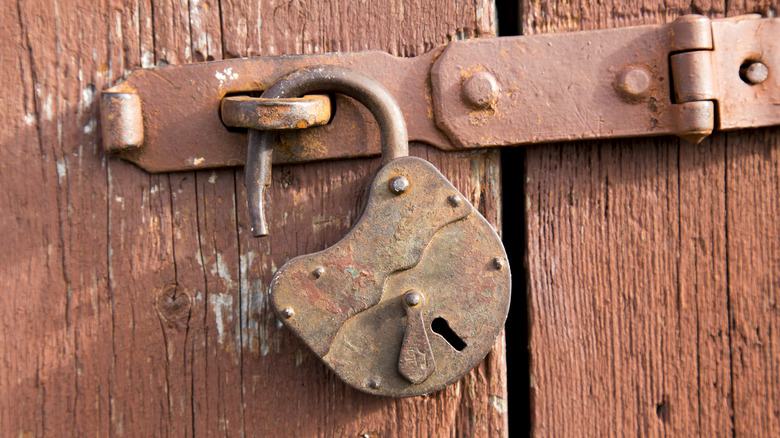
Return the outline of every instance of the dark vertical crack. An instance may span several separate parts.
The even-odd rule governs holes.
[[[197,177],[197,171],[193,176],[193,182],[195,194],[196,224],[198,244],[198,253],[200,257],[201,265],[203,272],[204,289],[203,304],[202,327],[206,351],[204,363],[204,384],[208,392],[208,367],[209,363],[208,344],[208,335],[209,335],[207,322],[208,308],[208,280],[205,260],[203,254],[202,236],[200,210],[200,201]],[[197,436],[195,427],[196,423],[195,417],[196,413],[195,408],[195,402],[196,394],[195,390],[194,373],[191,382],[191,393],[192,429],[193,436]],[[209,399],[207,393],[206,399]]]
[[[241,408],[241,415],[242,427],[241,434],[245,436],[246,427],[244,411],[245,402],[244,399],[244,367],[243,354],[245,346],[244,337],[244,315],[248,317],[251,313],[248,308],[244,309],[243,285],[245,280],[242,275],[242,268],[244,263],[248,263],[248,257],[246,262],[242,260],[241,242],[239,228],[239,214],[238,205],[239,181],[237,177],[237,171],[233,168],[233,180],[234,178],[233,192],[235,227],[237,248],[238,252],[239,268],[238,279],[239,283],[238,292],[238,301],[239,335],[239,358],[240,380]],[[250,303],[251,299],[250,282],[246,278],[247,286],[247,303]],[[247,265],[244,272],[249,273],[249,266]]]
[[[227,54],[225,41],[224,22],[222,0],[218,0],[219,22],[220,30],[221,52],[221,59],[227,59]],[[260,37],[258,34],[258,38]]]
[[[732,331],[733,323],[732,306],[731,295],[732,291],[730,281],[730,262],[729,249],[730,245],[729,226],[729,177],[728,170],[729,166],[728,153],[728,134],[724,133],[724,207],[725,218],[724,222],[725,246],[725,258],[727,302],[728,328],[729,354],[730,376],[730,393],[728,398],[730,411],[731,425],[732,429],[731,434],[733,438],[736,434],[735,411],[734,407],[735,389],[735,372],[734,367]]]

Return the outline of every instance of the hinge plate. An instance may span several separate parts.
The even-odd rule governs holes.
[[[369,52],[242,59],[177,66],[166,66],[133,71],[123,83],[103,92],[102,126],[106,151],[129,160],[152,172],[244,165],[247,141],[245,131],[225,127],[220,116],[220,102],[227,95],[257,93],[298,68],[322,64],[339,64],[360,71],[384,84],[404,111],[410,138],[446,150],[584,139],[671,135],[697,141],[717,129],[727,130],[780,124],[780,20],[748,16],[712,20],[699,16],[685,16],[669,24],[563,34],[493,38],[453,42],[415,58],[397,58],[381,52]],[[370,114],[353,100],[339,95],[331,97],[334,115],[329,125],[281,133],[280,146],[274,151],[274,164],[378,155],[380,151],[378,130]],[[761,62],[769,73],[759,84],[749,83],[739,75],[746,62]]]

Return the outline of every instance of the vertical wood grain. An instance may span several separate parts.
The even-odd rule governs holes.
[[[506,391],[503,337],[477,369],[441,393],[404,400],[372,397],[346,387],[276,321],[267,303],[266,289],[273,272],[289,258],[334,244],[357,218],[361,195],[379,160],[356,160],[275,167],[270,203],[271,237],[262,241],[250,237],[242,169],[150,175],[128,163],[105,156],[100,145],[98,96],[102,89],[115,84],[133,68],[241,57],[373,49],[404,56],[418,55],[448,40],[493,35],[493,7],[491,1],[325,2],[230,0],[26,1],[4,2],[0,72],[4,89],[0,113],[5,127],[0,134],[0,278],[4,300],[0,311],[0,429],[3,435],[224,436],[506,435]],[[411,151],[430,160],[500,228],[499,154],[494,151],[446,154],[416,144]]]
[[[604,435],[747,436],[772,435],[778,426],[778,371],[780,367],[775,341],[779,317],[772,273],[777,267],[777,227],[770,218],[777,210],[776,128],[716,135],[695,146],[670,138],[533,146],[526,151],[526,167],[529,304],[533,430],[537,436]],[[699,13],[714,17],[777,9],[777,3],[667,2],[548,2],[523,2],[524,34],[596,29],[665,22],[687,13]]]

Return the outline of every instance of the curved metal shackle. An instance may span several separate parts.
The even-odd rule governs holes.
[[[338,65],[323,65],[303,68],[294,72],[272,85],[262,94],[262,98],[291,98],[314,92],[337,92],[355,99],[369,109],[378,122],[381,138],[382,163],[385,164],[399,157],[408,156],[408,136],[403,113],[393,97],[381,83],[359,72]],[[272,166],[274,132],[250,129],[245,170],[245,182],[252,225],[252,232],[255,237],[267,236],[268,230],[264,209],[264,191],[271,183],[271,164]]]

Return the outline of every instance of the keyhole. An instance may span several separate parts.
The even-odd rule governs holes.
[[[450,327],[448,323],[444,318],[438,317],[433,320],[431,324],[431,329],[436,333],[440,335],[454,348],[458,351],[462,351],[467,345]]]

